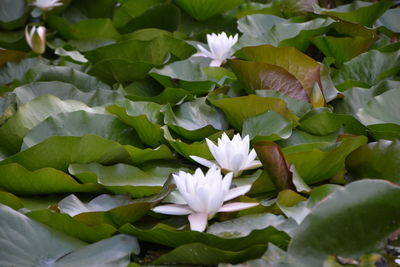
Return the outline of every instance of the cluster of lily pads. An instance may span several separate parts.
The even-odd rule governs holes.
[[[393,266],[400,263],[400,108],[400,10],[398,1],[234,0],[1,0],[0,8],[0,266],[126,266],[153,265],[288,266],[292,267]]]

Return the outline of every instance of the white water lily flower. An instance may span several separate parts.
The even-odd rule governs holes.
[[[58,0],[36,0],[31,4],[33,5],[40,9],[44,11],[49,11],[58,6],[62,6],[64,4]]]
[[[199,163],[207,167],[210,167],[215,164],[221,168],[225,172],[233,172],[234,177],[240,176],[241,173],[245,170],[257,168],[262,166],[261,162],[255,159],[257,155],[253,148],[249,153],[250,143],[249,136],[247,135],[242,139],[239,133],[235,135],[231,141],[225,133],[218,140],[218,147],[211,141],[207,137],[206,140],[209,149],[215,160],[216,161],[212,161],[196,156],[189,156],[194,160]]]
[[[200,45],[196,45],[200,51],[193,56],[200,56],[207,57],[212,59],[210,66],[215,67],[219,67],[226,59],[230,58],[231,54],[231,50],[238,40],[238,33],[234,36],[230,36],[228,37],[226,33],[222,32],[221,34],[217,34],[213,33],[211,35],[207,33],[207,39],[209,50]]]
[[[30,32],[27,25],[25,29],[25,34],[26,40],[28,44],[34,52],[38,54],[42,54],[45,52],[46,44],[46,28],[42,26],[37,27],[33,26]]]
[[[174,215],[188,215],[191,230],[196,231],[204,231],[207,225],[208,219],[211,219],[217,212],[227,212],[236,211],[253,207],[259,203],[247,203],[237,202],[229,203],[224,205],[224,202],[235,198],[246,193],[250,190],[251,185],[241,186],[236,188],[230,189],[232,178],[232,173],[228,173],[223,179],[220,169],[213,165],[208,171],[205,176],[199,167],[195,172],[194,175],[181,171],[177,174],[173,174],[174,181],[180,194],[187,204],[172,204],[164,205],[153,208],[153,211],[160,213]]]

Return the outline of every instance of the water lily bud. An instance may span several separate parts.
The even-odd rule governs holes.
[[[37,27],[33,26],[31,30],[29,32],[28,25],[25,29],[25,35],[28,45],[31,47],[32,51],[38,54],[42,54],[45,52],[46,44],[46,28],[42,26]]]

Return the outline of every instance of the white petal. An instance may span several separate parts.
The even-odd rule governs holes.
[[[209,56],[202,52],[198,52],[194,54],[193,53],[192,57],[207,57]]]
[[[25,31],[25,37],[28,44],[32,49],[31,36],[28,30],[28,26],[26,26]]]
[[[155,212],[164,214],[175,215],[187,215],[192,213],[192,212],[187,205],[171,204],[167,204],[169,205],[164,205],[158,206],[152,209]]]
[[[222,182],[222,190],[225,190],[223,191],[228,192],[231,185],[233,176],[232,172],[228,172],[230,173],[226,174]]]
[[[234,154],[230,161],[229,168],[230,166],[230,171],[234,172],[234,176],[237,177],[238,175],[239,172],[240,174],[243,170],[244,164],[246,160],[246,158],[244,155],[240,154]]]
[[[215,160],[214,162],[197,156],[192,155],[194,156],[191,156],[189,157],[198,163],[209,168],[216,164]]]
[[[230,212],[237,211],[250,208],[258,205],[258,203],[247,203],[239,202],[235,202],[233,203],[229,203],[224,205],[219,211],[220,212]]]
[[[244,185],[246,186],[242,186],[229,190],[224,199],[224,201],[227,201],[233,199],[237,197],[245,194],[251,189],[251,185]]]
[[[224,60],[225,59],[214,59],[210,62],[209,66],[212,67],[220,67],[222,64]]]
[[[247,170],[252,169],[258,168],[262,166],[262,165],[261,161],[257,160],[254,160],[254,161],[247,165],[245,169]]]
[[[41,39],[43,43],[45,43],[46,37],[46,28],[42,26],[40,26],[39,28],[38,26],[37,33],[39,34],[40,38]]]
[[[255,160],[255,159],[257,156],[255,149],[252,149],[248,155],[247,160],[248,158],[248,162],[250,162],[254,160]]]
[[[208,220],[208,214],[206,213],[192,213],[192,214],[188,216],[188,218],[190,223],[190,227],[192,231],[196,231],[203,232],[206,228]]]
[[[220,139],[218,139],[218,146],[217,146],[211,141],[207,138],[206,137],[206,141],[210,151],[220,168],[227,168],[228,156],[230,155],[227,155],[225,149],[224,151],[225,144],[221,143],[224,142]]]
[[[197,47],[200,51],[200,53],[203,53],[206,57],[210,58],[214,58],[213,57],[212,53],[202,46],[201,45],[197,45]]]

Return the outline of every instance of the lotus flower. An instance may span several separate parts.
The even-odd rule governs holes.
[[[231,50],[238,40],[238,33],[234,36],[229,36],[224,32],[220,34],[207,34],[207,40],[210,51],[200,45],[196,45],[200,51],[193,56],[200,56],[207,57],[212,59],[210,66],[215,67],[219,67],[226,59],[230,58],[231,54]]]
[[[153,211],[160,213],[174,215],[188,215],[191,230],[201,232],[205,230],[208,220],[212,218],[217,212],[228,212],[241,210],[256,206],[259,203],[250,203],[234,202],[223,205],[224,201],[228,201],[246,193],[250,190],[251,185],[241,186],[236,188],[230,189],[232,178],[232,173],[228,173],[223,179],[220,169],[213,165],[205,175],[199,167],[195,172],[194,175],[181,171],[177,174],[173,174],[174,181],[178,190],[186,204],[172,204],[164,205],[153,208]]]
[[[234,177],[240,176],[241,173],[245,170],[257,168],[263,165],[260,161],[255,159],[257,155],[254,149],[249,152],[250,145],[249,142],[249,136],[247,135],[242,139],[239,133],[235,135],[231,141],[225,133],[218,140],[218,147],[213,142],[206,138],[206,141],[209,149],[215,160],[216,161],[212,161],[196,156],[189,156],[194,160],[199,163],[205,166],[210,167],[215,164],[219,166],[224,172],[233,172]]]
[[[25,34],[26,40],[28,44],[34,52],[38,54],[42,54],[45,52],[46,44],[46,28],[42,26],[37,27],[33,26],[30,32],[27,25],[25,29]]]
[[[31,4],[44,11],[49,11],[58,6],[62,6],[64,4],[58,0],[36,0]]]

